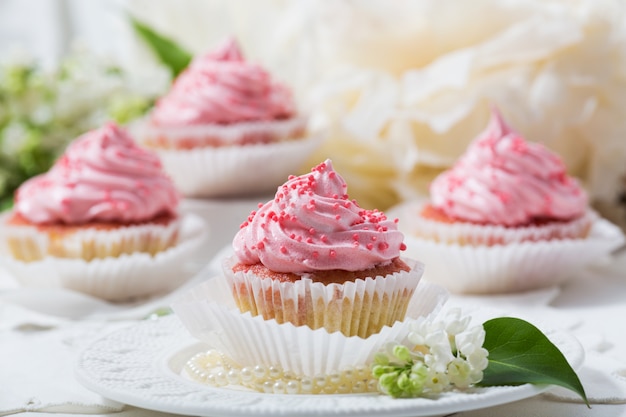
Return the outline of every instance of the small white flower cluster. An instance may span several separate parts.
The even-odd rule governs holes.
[[[460,309],[451,309],[442,320],[421,319],[412,324],[408,340],[412,343],[411,347],[405,345],[391,344],[375,357],[375,363],[372,370],[375,377],[379,379],[380,390],[394,397],[412,397],[436,394],[453,389],[466,389],[482,380],[484,370],[488,364],[488,351],[482,347],[485,336],[485,329],[480,325],[469,327],[471,318],[462,315]]]
[[[120,67],[113,62],[97,56],[84,49],[76,49],[63,60],[59,68],[53,71],[46,71],[31,60],[22,60],[0,66],[0,211],[11,202],[14,190],[25,180],[47,170],[69,142],[81,134],[110,120],[123,124],[143,115],[157,98],[169,86],[169,76],[165,70],[155,70],[153,74],[136,74]],[[136,81],[143,76],[143,82]]]

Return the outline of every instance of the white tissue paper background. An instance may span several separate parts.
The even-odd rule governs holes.
[[[224,34],[236,34],[250,60],[260,62],[295,89],[299,104],[332,130],[324,146],[312,158],[311,165],[329,156],[350,185],[349,194],[363,205],[383,209],[399,201],[426,194],[428,182],[443,169],[451,165],[477,133],[487,125],[489,104],[498,105],[509,124],[530,140],[542,142],[562,155],[571,174],[581,178],[595,200],[614,200],[626,156],[626,25],[626,5],[618,0],[450,0],[332,2],[300,1],[228,2],[187,0],[160,7],[145,7],[147,0],[130,0],[128,9],[196,53],[210,50]]]

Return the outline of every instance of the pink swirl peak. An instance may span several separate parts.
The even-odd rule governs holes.
[[[272,80],[268,72],[258,65],[245,62],[242,54],[235,40],[231,38],[227,40],[214,51],[194,59],[187,69],[178,76],[168,94],[159,100],[151,115],[153,123],[160,126],[181,126],[205,124],[228,124],[246,121],[272,120],[289,118],[295,114],[295,105],[290,91],[287,87]]]
[[[337,269],[351,271],[364,270],[379,264],[386,263],[399,256],[399,252],[405,249],[402,233],[397,230],[396,221],[388,220],[383,212],[361,209],[355,201],[351,201],[346,193],[347,186],[343,179],[334,171],[330,159],[312,169],[311,173],[299,177],[291,176],[285,184],[279,187],[274,199],[259,206],[259,211],[252,212],[235,237],[233,243],[236,255],[242,263],[253,264],[260,262],[272,271],[302,273]]]
[[[179,196],[170,180],[163,171],[160,161],[156,155],[137,146],[127,133],[111,122],[99,129],[91,131],[76,139],[48,172],[33,178],[21,185],[16,194],[15,210],[25,218],[36,224],[62,223],[71,224],[82,224],[88,222],[114,222],[129,223],[150,220],[160,215],[176,215]]]
[[[522,136],[507,126],[499,112],[494,108],[488,128],[474,140],[465,153],[451,169],[439,175],[432,183],[430,189],[432,205],[452,218],[482,224],[489,224],[509,226],[520,226],[543,220],[570,220],[583,215],[587,206],[587,196],[576,180],[566,175],[566,168],[560,157],[538,143],[526,142]]]

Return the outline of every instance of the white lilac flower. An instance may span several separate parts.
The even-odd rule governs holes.
[[[482,347],[486,335],[483,326],[468,327],[472,318],[463,315],[459,309],[451,309],[442,320],[420,318],[411,324],[411,331],[408,336],[409,345],[389,343],[376,356],[372,370],[374,377],[378,378],[381,391],[395,397],[409,397],[423,395],[433,395],[453,389],[466,389],[479,382],[483,376],[483,371],[488,365],[488,351]]]

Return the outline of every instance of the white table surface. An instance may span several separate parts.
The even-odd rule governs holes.
[[[157,307],[167,305],[172,294],[128,306],[85,301],[82,297],[48,291],[45,295],[34,290],[21,288],[5,273],[0,275],[0,414],[13,413],[40,417],[60,410],[65,415],[113,415],[122,417],[164,416],[169,414],[122,405],[114,410],[64,407],[58,408],[41,408],[41,404],[54,402],[54,394],[67,399],[76,394],[76,403],[89,400],[93,394],[77,382],[73,376],[73,363],[82,348],[107,333],[136,323]],[[494,416],[564,417],[589,416],[626,416],[626,252],[584,270],[562,287],[524,294],[492,297],[451,297],[449,304],[462,306],[470,311],[487,306],[534,321],[540,321],[565,330],[577,337],[585,349],[588,358],[610,362],[611,367],[602,370],[606,375],[590,370],[591,374],[608,380],[604,382],[615,385],[616,404],[593,404],[590,409],[578,402],[564,401],[547,394],[499,406],[454,414],[461,417]],[[210,261],[220,249],[229,244],[241,221],[263,198],[253,200],[207,201],[186,200],[182,209],[202,215],[210,224],[210,238],[196,258],[198,268]],[[584,387],[594,395],[599,397],[603,384]],[[76,393],[65,392],[59,388],[64,384]]]

